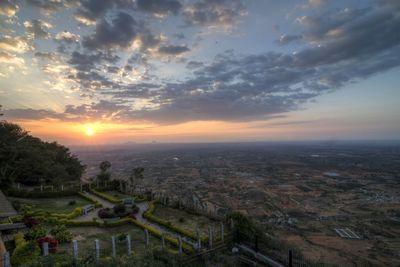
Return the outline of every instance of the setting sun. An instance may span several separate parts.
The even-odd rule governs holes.
[[[94,133],[94,129],[90,126],[86,126],[85,129],[85,134],[88,136],[93,136],[95,132]]]

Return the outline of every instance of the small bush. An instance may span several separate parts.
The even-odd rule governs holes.
[[[40,238],[46,235],[46,231],[40,224],[35,226],[34,226],[30,229],[26,235],[27,240],[31,240],[35,241]]]
[[[113,207],[114,213],[118,215],[119,216],[124,215],[126,211],[126,209],[125,205],[121,204],[118,204]]]
[[[35,265],[35,261],[36,261],[40,254],[40,250],[38,246],[37,245],[36,241],[31,241],[27,242],[24,238],[22,233],[17,233],[14,238],[15,244],[15,248],[12,255],[11,260],[12,266],[20,266],[24,265],[27,266],[31,266]]]
[[[181,223],[184,223],[185,221],[185,220],[182,216],[181,219],[180,217],[178,221]]]
[[[98,212],[98,216],[103,219],[110,218],[114,218],[118,216],[112,211],[112,210],[108,208],[103,208],[105,209],[100,209]]]
[[[76,205],[76,200],[72,200],[70,201],[69,201],[68,205],[72,206],[75,205]]]
[[[73,236],[71,232],[64,226],[66,225],[57,225],[57,226],[52,229],[51,228],[50,234],[60,243],[68,243],[72,241]]]

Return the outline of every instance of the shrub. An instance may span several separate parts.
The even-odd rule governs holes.
[[[72,241],[73,236],[71,232],[69,231],[68,230],[65,225],[57,225],[57,226],[52,229],[51,228],[50,234],[60,243],[68,243]]]
[[[27,242],[24,238],[22,233],[17,233],[14,238],[15,244],[15,248],[11,257],[11,262],[13,266],[18,266],[30,264],[28,265],[31,266],[35,264],[35,262],[40,254],[40,250],[38,246],[37,245],[36,241],[31,241]]]
[[[118,204],[114,206],[113,209],[115,214],[120,215],[118,216],[124,215],[125,211],[126,213],[126,208],[124,204]]]
[[[40,224],[31,228],[26,235],[27,240],[31,240],[35,241],[40,238],[46,235],[46,231]]]
[[[72,200],[70,201],[69,201],[68,205],[72,206],[75,205],[76,205],[76,200]]]
[[[184,223],[185,219],[182,217],[180,218],[179,219],[178,221],[181,223]]]
[[[136,214],[139,212],[139,207],[135,205],[132,207],[132,209],[131,213]]]
[[[24,224],[29,228],[33,228],[31,227],[35,226],[39,224],[39,221],[36,219],[32,217],[27,217],[25,218],[24,219]]]
[[[103,208],[105,209],[100,209],[98,212],[98,216],[103,219],[110,218],[115,218],[116,216],[112,210],[108,208]]]

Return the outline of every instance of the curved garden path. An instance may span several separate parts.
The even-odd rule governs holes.
[[[146,225],[148,225],[157,230],[165,234],[168,234],[176,238],[180,235],[163,226],[162,226],[150,221],[143,217],[143,213],[149,208],[149,202],[147,201],[135,204],[139,207],[139,212],[137,213],[136,220]],[[89,192],[83,192],[103,205],[103,208],[113,208],[115,204],[112,203]],[[104,221],[98,217],[97,214],[98,208],[93,211],[88,213],[88,214],[77,217],[76,220],[86,221],[90,221],[94,218],[97,218],[98,221]],[[198,243],[184,236],[181,236],[183,242],[184,242],[195,248],[196,248]]]

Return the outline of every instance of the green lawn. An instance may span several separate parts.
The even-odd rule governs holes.
[[[143,230],[133,225],[127,225],[118,227],[110,228],[86,227],[74,227],[68,229],[74,234],[74,239],[78,240],[78,245],[79,251],[86,253],[84,254],[94,253],[94,240],[99,238],[100,244],[100,251],[101,257],[111,256],[111,236],[116,236],[116,243],[117,255],[125,255],[127,252],[126,234],[130,234],[131,238],[132,254],[143,254],[146,248],[145,243],[145,234]],[[149,234],[150,245],[150,249],[155,248],[161,248],[161,240]],[[60,251],[68,251],[72,250],[72,243],[70,244],[64,244],[60,245]],[[121,239],[117,238],[122,235]]]
[[[220,231],[219,224],[205,216],[198,215],[189,213],[183,210],[176,209],[168,207],[158,204],[153,214],[154,215],[163,219],[169,221],[173,224],[179,227],[192,232],[195,233],[197,225],[202,234],[203,235],[208,235],[208,226],[211,225],[215,226],[217,228],[215,229],[218,233]]]
[[[33,211],[47,211],[55,213],[68,213],[73,211],[77,207],[81,207],[92,203],[87,200],[78,196],[67,196],[69,197],[52,198],[32,199],[18,198],[12,197],[8,198],[12,201],[17,200],[22,203],[28,204],[28,205],[32,206]],[[68,204],[72,201],[75,201],[75,204],[72,205]]]
[[[119,192],[114,190],[110,191],[106,191],[102,193],[104,193],[114,197],[118,199],[131,198],[133,198],[133,196],[130,196]]]

